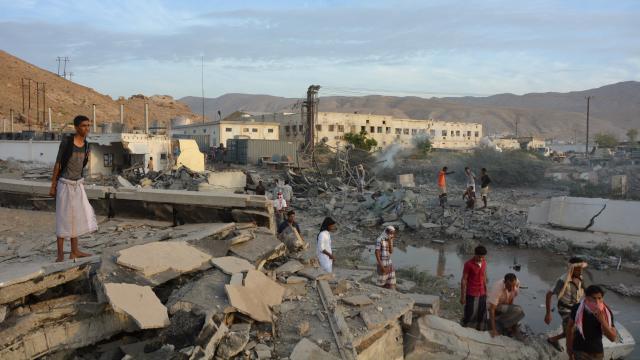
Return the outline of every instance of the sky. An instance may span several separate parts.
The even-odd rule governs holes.
[[[582,90],[626,80],[640,80],[640,0],[491,1],[442,1],[410,0],[326,1],[207,1],[17,0],[0,0],[0,48],[40,67],[57,72],[57,56],[69,56],[68,71],[73,72],[73,81],[114,97],[136,94],[167,94],[175,97],[200,96],[203,74],[205,97],[215,97],[227,93],[267,94],[290,97],[303,97],[309,84],[321,84],[320,96],[373,94],[428,97],[437,96],[479,96],[495,94]]]

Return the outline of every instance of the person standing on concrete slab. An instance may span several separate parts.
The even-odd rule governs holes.
[[[475,208],[475,204],[476,198],[475,192],[472,186],[469,186],[463,194],[463,201],[465,201],[467,205],[467,209],[473,209]]]
[[[448,167],[444,166],[438,175],[438,187],[440,190],[439,201],[440,199],[440,206],[444,208],[447,198],[447,191],[446,176],[455,173],[454,171],[450,172],[448,172]]]
[[[357,190],[359,194],[363,194],[364,193],[364,189],[366,182],[366,173],[363,165],[361,164],[360,164],[356,166],[356,174]]]
[[[476,191],[476,187],[475,183],[476,177],[475,175],[469,167],[465,167],[466,186],[467,187],[465,188],[472,187],[474,192]]]
[[[57,255],[56,262],[64,261],[64,238],[70,238],[71,248],[70,259],[86,257],[91,255],[78,250],[78,237],[97,230],[97,224],[94,211],[89,202],[84,187],[83,171],[89,159],[89,146],[86,138],[90,130],[90,121],[88,117],[79,114],[74,119],[75,134],[66,138],[61,141],[53,171],[52,182],[49,195],[56,198],[56,221]]]
[[[482,168],[481,171],[481,179],[480,177],[481,185],[481,195],[483,203],[484,204],[483,209],[487,207],[487,199],[489,191],[489,185],[491,181],[490,177],[488,176],[486,168]]]
[[[461,325],[467,327],[474,328],[479,331],[484,331],[486,328],[486,320],[487,308],[486,304],[487,292],[487,282],[486,259],[487,249],[483,246],[477,246],[474,251],[474,256],[466,262],[465,261],[461,282],[461,295],[460,302],[464,307],[464,313]]]
[[[523,319],[525,315],[523,309],[518,305],[513,304],[514,299],[517,297],[520,285],[516,275],[512,273],[507,273],[503,280],[496,281],[492,286],[488,296],[489,309],[490,331],[492,338],[500,334],[511,336],[516,338],[520,337],[519,325],[519,321]]]
[[[558,341],[566,336],[567,332],[567,328],[571,315],[571,311],[574,306],[580,302],[584,295],[584,289],[585,287],[582,275],[583,269],[587,267],[587,262],[578,257],[572,257],[569,261],[567,273],[558,278],[553,288],[546,293],[546,314],[544,320],[546,324],[550,324],[552,319],[551,310],[551,301],[554,294],[558,297],[557,310],[562,319],[562,333],[558,335],[546,339],[557,351],[562,351]]]
[[[285,180],[284,184],[282,187],[283,196],[285,200],[286,200],[288,204],[291,204],[291,201],[293,197],[293,190],[291,185],[290,184],[289,180]]]
[[[154,171],[153,157],[150,157],[148,162],[147,169],[147,173]]]
[[[375,254],[377,265],[377,285],[386,288],[395,290],[396,286],[396,277],[395,270],[391,258],[393,251],[393,241],[396,235],[396,229],[392,226],[387,226],[381,235],[377,238],[375,248]]]
[[[286,201],[283,197],[282,191],[277,193],[277,198],[273,201],[274,211],[275,209],[276,224],[279,224],[284,221],[286,208],[288,206]]]
[[[601,337],[605,336],[612,342],[616,341],[617,337],[617,331],[615,327],[613,313],[604,301],[604,291],[600,286],[592,285],[585,290],[585,297],[577,304],[572,309],[570,319],[567,328],[567,354],[570,360],[589,360],[604,359],[604,351]]]
[[[321,225],[320,231],[317,237],[317,243],[316,247],[317,257],[321,268],[328,273],[332,273],[332,267],[333,263],[336,259],[332,251],[332,245],[331,233],[337,231],[336,222],[330,217],[326,217]]]
[[[265,195],[266,191],[266,189],[263,184],[262,180],[261,179],[258,183],[258,184],[255,189],[255,194],[258,195]]]

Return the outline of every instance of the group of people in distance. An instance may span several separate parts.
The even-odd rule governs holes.
[[[465,185],[465,189],[462,196],[466,204],[468,209],[474,209],[476,201],[476,183],[477,177],[469,167],[465,167],[464,171],[466,180]],[[455,173],[455,171],[448,171],[448,167],[444,166],[438,174],[438,187],[440,191],[439,198],[440,206],[444,208],[447,202],[447,187],[446,176]],[[483,202],[483,208],[487,208],[489,187],[492,181],[487,172],[487,168],[482,168],[480,176],[480,195]]]
[[[583,269],[588,266],[585,260],[573,256],[568,263],[567,273],[560,276],[546,295],[546,312],[544,320],[547,325],[552,322],[552,297],[557,296],[557,310],[562,319],[562,333],[546,340],[559,351],[563,351],[558,341],[566,336],[566,351],[570,359],[581,360],[602,359],[604,354],[602,337],[606,336],[612,342],[617,336],[612,312],[604,301],[604,290],[598,285],[585,286],[582,275]],[[518,295],[520,284],[515,273],[509,273],[488,287],[487,264],[486,260],[487,250],[484,246],[477,246],[474,251],[474,256],[465,263],[462,274],[460,303],[465,307],[461,325],[473,328],[479,331],[489,330],[491,336],[504,335],[520,338],[519,322],[525,317],[522,307],[513,303]]]

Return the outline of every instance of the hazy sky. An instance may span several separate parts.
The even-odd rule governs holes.
[[[136,93],[201,96],[201,56],[204,56],[205,96],[210,97],[232,92],[302,97],[310,84],[322,84],[321,95],[359,95],[369,93],[424,96],[449,95],[485,95],[504,92],[523,93],[527,92],[580,90],[626,80],[640,80],[640,1],[605,0],[543,1],[331,1],[148,1],[62,0],[56,1],[0,0],[0,48],[48,70],[57,71],[56,56],[69,56],[73,80],[114,97]]]

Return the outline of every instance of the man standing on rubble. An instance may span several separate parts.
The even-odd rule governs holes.
[[[332,273],[332,267],[333,263],[336,259],[334,255],[333,255],[331,243],[332,244],[331,233],[336,231],[336,222],[330,217],[326,217],[321,225],[320,231],[317,237],[317,241],[316,250],[318,260],[321,268],[328,273]]]
[[[492,337],[502,334],[517,338],[520,336],[519,325],[519,321],[523,319],[525,315],[523,309],[518,305],[513,304],[514,299],[518,294],[520,285],[516,275],[512,273],[507,273],[503,280],[496,281],[492,286],[488,296],[489,308],[490,332]]]
[[[487,309],[486,305],[487,291],[487,275],[485,258],[488,250],[483,246],[477,246],[474,251],[474,256],[464,264],[463,273],[461,283],[461,295],[460,302],[464,307],[464,313],[461,326],[473,328],[479,331],[484,331],[486,327],[486,319]]]
[[[147,169],[147,173],[154,171],[153,157],[150,157],[148,162]]]
[[[481,179],[480,177],[481,185],[481,195],[483,203],[484,204],[483,209],[487,207],[487,198],[489,190],[489,185],[491,182],[491,180],[488,175],[487,172],[486,168],[482,168],[481,171]]]
[[[285,180],[282,190],[284,198],[289,205],[291,204],[291,201],[293,197],[293,190],[291,185],[290,184],[289,180]]]
[[[469,167],[465,167],[466,187],[467,188],[472,187],[474,192],[476,191],[476,188],[475,183],[476,177],[475,175]]]
[[[288,205],[286,201],[287,200],[284,200],[282,192],[278,192],[277,194],[277,198],[273,201],[273,205],[274,207],[276,224],[279,224],[284,221],[284,216],[286,209]]]
[[[387,226],[381,235],[377,238],[375,248],[375,254],[377,265],[377,285],[386,288],[395,290],[396,286],[396,279],[395,270],[391,258],[393,251],[393,241],[397,232],[393,226]]]
[[[604,359],[604,351],[602,341],[603,335],[612,342],[616,341],[617,335],[617,331],[615,327],[613,313],[609,307],[604,303],[604,291],[600,286],[592,285],[585,290],[585,297],[577,304],[572,308],[571,315],[567,328],[567,354],[570,360],[589,360]]]
[[[302,236],[301,233],[302,235],[299,225],[295,220],[295,211],[290,209],[287,213],[287,220],[279,224],[278,223],[277,234],[281,234],[286,228],[290,226],[293,228],[295,228],[300,236]]]
[[[447,194],[446,175],[452,174],[456,172],[453,171],[448,173],[448,167],[444,166],[438,175],[438,186],[440,190],[439,201],[440,199],[440,206],[444,208],[447,198]]]
[[[90,121],[88,117],[79,115],[74,118],[75,135],[65,138],[61,141],[53,171],[52,182],[49,195],[56,198],[56,220],[57,254],[56,262],[64,261],[64,238],[70,238],[71,248],[70,259],[86,257],[91,255],[78,250],[78,237],[97,230],[97,224],[94,212],[87,198],[84,187],[83,171],[89,159],[89,146],[86,138],[90,130]]]
[[[562,351],[558,341],[566,336],[567,332],[567,328],[571,315],[571,311],[574,306],[580,302],[584,295],[584,290],[585,286],[582,275],[583,269],[587,267],[587,262],[578,257],[573,257],[569,260],[567,272],[559,277],[556,281],[553,288],[546,293],[546,314],[544,320],[546,324],[550,324],[552,319],[551,308],[552,295],[556,295],[558,300],[557,305],[557,310],[562,319],[562,333],[558,335],[546,339],[557,351]]]
[[[364,168],[362,164],[360,164],[356,166],[356,173],[357,189],[358,193],[362,194],[364,193],[364,189],[366,182],[366,173]]]
[[[258,195],[265,195],[266,191],[266,189],[263,184],[262,180],[259,180],[258,184],[255,189],[255,194]]]

